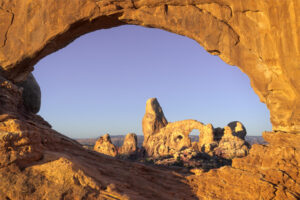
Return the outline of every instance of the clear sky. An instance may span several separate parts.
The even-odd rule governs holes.
[[[107,132],[113,135],[122,135],[132,132],[142,134],[142,120],[145,110],[145,103],[148,98],[157,97],[169,122],[187,119],[195,119],[204,123],[212,123],[214,127],[225,127],[229,122],[237,120],[242,122],[245,126],[249,135],[261,135],[263,131],[272,129],[269,119],[269,112],[264,104],[260,102],[258,97],[251,88],[249,78],[237,68],[226,64],[219,57],[210,55],[196,42],[188,38],[161,30],[127,25],[111,29],[95,31],[79,38],[64,48],[44,58],[36,65],[33,73],[40,85],[42,92],[42,105],[39,114],[52,125],[54,129],[70,137],[76,138],[97,137]]]

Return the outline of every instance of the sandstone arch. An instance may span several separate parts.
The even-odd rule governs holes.
[[[0,65],[6,78],[19,82],[32,70],[35,63],[45,56],[63,47],[81,35],[94,30],[113,27],[125,24],[133,24],[164,29],[168,31],[187,36],[195,40],[209,52],[219,56],[229,64],[237,66],[249,76],[253,88],[262,102],[266,103],[270,111],[272,125],[274,131],[299,132],[300,120],[299,108],[300,104],[299,91],[300,85],[297,79],[300,75],[299,66],[300,41],[299,36],[299,22],[295,11],[299,9],[299,4],[296,0],[267,3],[263,0],[259,2],[224,0],[192,0],[183,2],[178,0],[162,1],[146,1],[142,0],[136,1],[123,0],[119,1],[104,0],[72,1],[57,1],[53,0],[43,1],[15,1],[1,0],[0,5],[1,26],[0,33]],[[281,15],[285,19],[280,19]]]
[[[24,191],[28,191],[26,198],[42,198],[46,187],[50,199],[79,197],[120,198],[144,199],[148,198],[181,199],[193,199],[193,194],[188,194],[187,183],[199,198],[226,199],[299,199],[300,193],[299,165],[300,96],[299,66],[300,60],[300,23],[298,11],[300,7],[299,0],[280,1],[224,0],[121,0],[117,1],[107,0],[56,0],[34,1],[0,0],[0,58],[1,74],[4,78],[0,77],[0,174],[2,182],[0,186],[0,197],[12,199],[21,199]],[[19,82],[25,79],[34,66],[40,59],[65,46],[81,35],[94,30],[118,26],[124,24],[133,24],[162,29],[189,37],[195,40],[209,52],[218,56],[229,64],[237,66],[249,76],[252,87],[269,109],[274,133],[264,133],[264,138],[269,142],[268,146],[258,145],[253,147],[246,158],[234,159],[232,166],[204,173],[198,172],[193,176],[183,177],[149,167],[109,159],[83,149],[80,145],[56,132],[40,117],[26,111],[22,103],[22,92],[10,81]],[[57,181],[57,185],[60,189],[49,187],[52,181]],[[58,180],[53,174],[58,168],[60,173],[55,175],[62,177]],[[12,182],[10,177],[14,177],[16,181]],[[151,180],[144,174],[150,174]],[[213,185],[209,190],[207,184]],[[67,185],[61,180],[67,180]],[[165,193],[160,192],[162,187]]]

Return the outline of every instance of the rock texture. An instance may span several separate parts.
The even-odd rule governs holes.
[[[112,144],[109,134],[104,134],[106,135],[101,136],[96,142],[94,146],[94,150],[100,153],[114,157],[118,155],[118,153],[117,149],[114,144]]]
[[[22,101],[22,90],[11,82],[0,77],[0,170],[0,199],[20,200],[33,199],[88,199],[86,200],[104,199],[197,199],[189,186],[183,175],[167,170],[151,167],[141,164],[119,160],[83,148],[79,143],[56,132],[40,117],[31,113],[26,110]]]
[[[229,123],[224,129],[214,129],[211,123],[206,125],[198,121],[194,120],[186,120],[169,123],[167,121],[157,99],[155,98],[150,98],[146,103],[146,111],[142,123],[144,134],[144,138],[143,146],[148,157],[157,158],[171,156],[178,152],[187,148],[192,148],[204,153],[206,153],[212,156],[216,155],[223,158],[230,159],[237,157],[245,157],[249,152],[250,145],[244,140],[246,134],[246,130],[242,123],[237,121]],[[191,142],[189,135],[195,128],[199,131],[199,141],[196,148]],[[161,123],[162,115],[165,123]],[[157,112],[156,108],[159,108],[159,112]]]
[[[123,144],[118,150],[118,155],[124,157],[132,157],[136,156],[138,152],[137,139],[137,135],[133,133],[128,133],[125,138]]]
[[[110,0],[62,1],[51,0],[40,1],[0,0],[0,73],[4,78],[0,77],[0,166],[0,196],[6,199],[142,199],[194,199],[193,194],[202,199],[300,199],[299,183],[300,159],[299,153],[300,127],[300,72],[299,68],[300,58],[300,22],[298,13],[300,6],[299,0],[280,1],[224,0],[190,0],[186,1],[176,0],[126,0],[114,1]],[[53,52],[62,48],[83,34],[100,29],[115,27],[124,24],[133,24],[162,29],[192,38],[212,54],[217,55],[227,63],[238,67],[248,75],[252,86],[261,101],[265,103],[270,111],[270,117],[273,127],[273,133],[263,133],[268,145],[254,145],[247,157],[233,160],[232,166],[206,172],[195,170],[195,175],[187,176],[146,166],[113,159],[84,149],[77,143],[52,130],[47,122],[25,109],[22,98],[22,91],[12,83],[26,80],[27,76],[39,60]],[[223,134],[220,130],[214,131]]]
[[[147,144],[150,137],[154,135],[159,132],[159,130],[167,125],[168,123],[165,117],[162,109],[156,98],[151,98],[147,100],[146,105],[146,109],[145,114],[142,121],[142,125],[144,136],[144,144]]]
[[[244,140],[239,137],[235,136],[234,135],[231,127],[227,126],[225,127],[224,128],[224,134],[220,141],[215,149],[213,149],[215,155],[228,159],[232,159],[238,157],[244,157],[249,154],[250,145]],[[236,126],[239,127],[239,124]]]
[[[199,170],[194,171],[195,175],[187,178],[200,199],[220,199],[224,200],[235,199],[290,199],[297,200],[300,196],[299,160],[300,158],[299,143],[293,142],[300,139],[299,135],[277,132],[264,132],[263,137],[269,144],[268,146],[262,145],[253,145],[248,156],[244,158],[234,159],[231,167],[224,167],[217,170],[212,170],[206,173]],[[213,186],[208,189],[207,185]],[[206,184],[198,184],[201,182]]]
[[[227,63],[238,67],[249,76],[253,88],[260,98],[269,108],[274,131],[298,132],[300,128],[300,85],[298,79],[300,75],[299,65],[300,43],[299,35],[300,27],[297,12],[300,6],[298,0],[280,1],[270,1],[262,0],[258,2],[249,0],[219,0],[211,1],[197,0],[183,1],[175,0],[137,1],[128,0],[114,1],[110,0],[66,1],[34,1],[0,0],[0,65],[3,69],[3,74],[10,80],[17,81],[24,80],[27,74],[33,70],[33,66],[42,58],[68,44],[78,37],[88,32],[99,29],[115,27],[124,24],[133,24],[162,29],[189,37],[195,40],[212,54],[217,55]]]

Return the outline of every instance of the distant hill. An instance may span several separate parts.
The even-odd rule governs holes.
[[[263,136],[246,136],[245,140],[251,144],[251,145],[256,144],[267,144],[267,142],[261,137]],[[82,139],[74,139],[78,142],[83,145],[89,146],[93,146],[98,138],[84,138]],[[116,136],[111,136],[112,143],[117,146],[119,147],[122,146],[125,136],[123,135],[114,135]],[[142,135],[138,135],[137,138],[138,142],[138,146],[141,147],[143,142],[144,138]],[[190,137],[192,141],[198,141],[198,136],[192,135]]]

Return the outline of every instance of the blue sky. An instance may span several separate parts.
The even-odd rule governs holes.
[[[249,78],[236,67],[228,65],[222,61],[219,57],[210,55],[196,42],[188,38],[161,30],[127,25],[110,29],[96,31],[82,36],[64,48],[44,58],[36,65],[33,73],[40,85],[42,92],[42,105],[39,114],[43,117],[58,131],[70,137],[76,138],[97,137],[108,132],[113,135],[122,135],[132,132],[142,134],[142,120],[145,110],[145,103],[148,98],[157,97],[162,107],[166,117],[170,122],[188,119],[195,119],[204,123],[212,123],[214,127],[223,127],[232,121],[239,120],[244,124],[249,135],[261,135],[263,131],[272,129],[269,119],[269,112],[264,104],[260,102],[258,97],[251,88]]]

